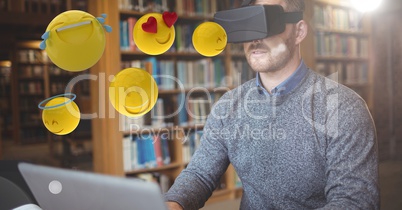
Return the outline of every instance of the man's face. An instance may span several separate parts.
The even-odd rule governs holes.
[[[283,68],[293,56],[296,48],[295,41],[296,38],[294,24],[287,24],[284,32],[280,34],[262,39],[249,42],[243,44],[246,57],[250,65],[254,71],[261,72],[274,72],[279,70]],[[256,0],[255,3],[257,5],[267,5],[278,4],[282,6],[286,10],[286,6],[283,0]]]

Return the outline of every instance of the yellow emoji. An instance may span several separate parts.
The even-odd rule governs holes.
[[[222,52],[225,48],[227,43],[227,36],[225,31],[222,26],[214,22],[205,22],[196,27],[194,32],[192,38],[193,45],[196,51],[205,56],[210,57],[215,56]]]
[[[143,16],[137,21],[134,27],[133,32],[133,38],[136,45],[141,51],[147,54],[152,55],[158,55],[163,53],[167,51],[172,45],[175,39],[175,32],[173,24],[177,21],[177,13],[164,12],[163,14],[155,13],[150,13]]]
[[[75,130],[78,125],[80,121],[80,111],[77,105],[73,100],[75,99],[76,95],[71,93],[67,93],[52,97],[41,102],[38,106],[39,108],[43,109],[42,116],[42,120],[46,128],[51,132],[57,135],[65,135],[70,133]],[[45,106],[41,105],[46,102],[47,102]],[[68,98],[68,96],[72,96],[74,98]]]
[[[119,72],[114,78],[111,83],[109,87],[109,99],[114,108],[120,113],[126,116],[133,117],[141,116],[147,113],[152,109],[156,102],[158,97],[158,87],[153,77],[145,70],[137,68],[128,68]]]
[[[106,15],[96,18],[90,14],[79,10],[69,10],[58,15],[51,21],[42,37],[43,41],[40,45],[40,49],[45,49],[51,61],[56,65],[62,69],[75,72],[85,70],[91,67],[99,60],[103,53],[105,48],[105,33],[103,27],[109,32],[111,31],[111,26],[103,25]]]

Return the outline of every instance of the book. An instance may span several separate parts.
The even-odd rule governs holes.
[[[177,97],[178,111],[178,124],[181,126],[187,125],[188,123],[188,116],[185,104],[185,100],[186,98],[184,93],[179,93]]]
[[[132,153],[131,146],[131,136],[125,136],[122,141],[123,145],[122,144],[123,150],[123,168],[125,172],[132,170],[132,164],[131,162],[132,158],[131,158],[132,156],[131,151]]]
[[[154,137],[154,141],[153,144],[155,153],[156,161],[156,166],[162,166],[164,165],[163,160],[162,148],[161,139],[159,135],[155,135]]]
[[[134,41],[133,36],[133,31],[135,24],[137,20],[138,19],[134,17],[130,17],[127,19],[128,27],[128,37],[127,37],[129,41],[129,50],[134,51],[138,51],[138,50]]]
[[[145,167],[148,168],[155,168],[156,166],[156,157],[154,147],[153,145],[154,141],[154,136],[149,134],[150,135],[142,135],[142,140],[144,145],[143,149],[145,150],[141,151],[142,152],[144,153],[145,161]]]
[[[120,49],[124,51],[127,50],[129,50],[129,46],[128,31],[128,24],[127,20],[120,20]]]
[[[137,148],[136,155],[137,153],[137,169],[141,169],[146,167],[146,160],[147,162],[145,155],[146,151],[146,147],[144,139],[139,137],[140,136],[136,136]]]
[[[164,101],[162,98],[158,98],[154,107],[151,111],[152,115],[152,126],[155,127],[163,127],[165,123],[164,122],[164,115],[165,117],[164,108]]]
[[[138,159],[138,153],[137,138],[136,138],[133,136],[132,135],[131,142],[131,168],[134,169],[140,168],[138,162],[139,164]]]
[[[164,134],[160,135],[161,144],[162,148],[162,152],[163,160],[164,165],[167,165],[171,163],[171,158],[169,148],[168,142],[169,138],[168,140],[168,136],[167,134]]]

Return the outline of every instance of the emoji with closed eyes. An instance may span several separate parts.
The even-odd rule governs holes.
[[[214,22],[205,22],[201,24],[194,30],[192,38],[193,45],[196,51],[205,56],[210,57],[215,56],[221,53],[225,48],[227,44],[227,36],[225,31],[222,26]]]
[[[58,15],[50,22],[45,32],[42,36],[43,41],[40,44],[40,48],[46,51],[47,54],[51,61],[60,68],[65,70],[74,72],[86,70],[94,65],[100,58],[104,52],[106,40],[105,35],[105,30],[110,33],[112,29],[110,26],[104,24],[106,16],[105,14],[97,18],[86,12],[77,10],[69,10]]]
[[[137,21],[134,27],[133,32],[133,39],[137,47],[143,52],[150,55],[158,55],[163,53],[170,49],[175,39],[175,30],[173,25],[177,20],[177,14],[174,12],[164,12],[163,14],[155,13],[150,13],[143,16]]]
[[[42,120],[46,128],[51,132],[57,135],[65,135],[73,132],[78,125],[80,121],[80,111],[77,105],[73,100],[75,99],[75,94],[62,94],[50,98],[45,100],[39,104],[39,108],[43,109],[42,116]],[[73,98],[65,97],[67,96],[74,96]],[[45,106],[42,106],[45,102]]]

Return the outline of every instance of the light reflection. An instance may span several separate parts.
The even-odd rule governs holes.
[[[363,12],[369,12],[374,10],[379,7],[382,1],[383,0],[351,0],[351,1],[353,5],[358,11]]]

